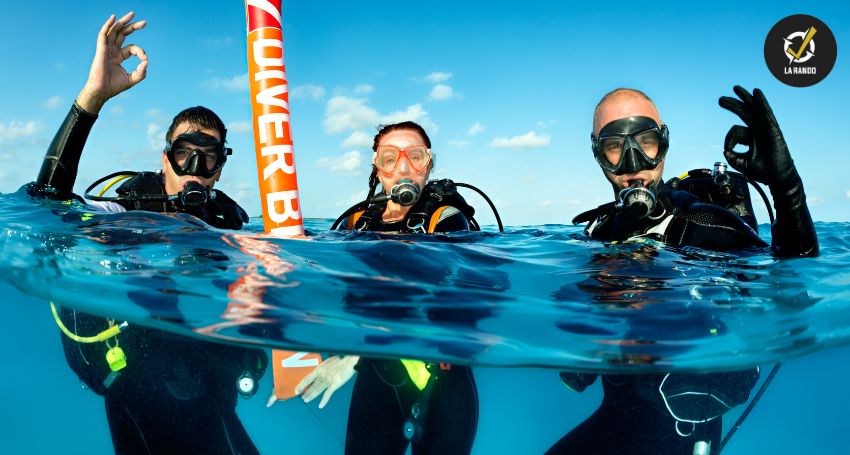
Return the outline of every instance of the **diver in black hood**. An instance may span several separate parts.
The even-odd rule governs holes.
[[[776,120],[762,92],[756,88],[752,94],[737,85],[734,90],[738,98],[722,97],[719,105],[739,116],[746,126],[736,125],[731,128],[725,139],[725,156],[731,166],[743,174],[727,172],[724,164],[716,162],[714,170],[692,171],[685,177],[662,181],[664,161],[669,145],[669,132],[653,102],[642,91],[618,88],[604,96],[595,109],[591,143],[593,154],[614,190],[615,200],[577,216],[573,223],[587,222],[585,235],[604,241],[622,241],[648,238],[674,246],[690,246],[720,250],[763,248],[768,246],[758,235],[746,182],[751,179],[769,186],[777,216],[772,225],[772,252],[779,257],[809,257],[818,255],[818,243],[813,223],[807,207],[803,186]],[[721,448],[721,416],[731,408],[745,402],[759,375],[758,369],[723,373],[623,376],[603,375],[604,402],[593,415],[555,444],[547,453],[651,454],[670,453],[717,453]],[[570,388],[581,392],[596,380],[597,374],[562,372],[561,379]],[[738,144],[749,147],[743,154],[733,150]]]
[[[65,308],[54,309],[54,317],[64,333],[62,340],[68,363],[86,386],[105,398],[107,417],[116,453],[258,453],[235,411],[237,395],[249,396],[254,392],[268,362],[265,352],[178,336],[168,332],[136,325],[116,324],[113,320]],[[131,210],[188,213],[217,228],[240,229],[248,220],[246,212],[221,191],[213,189],[230,152],[225,146],[226,128],[218,116],[210,110],[200,106],[184,110],[175,117],[167,133],[161,172],[117,173],[95,182],[86,192],[101,182],[112,179],[107,187],[125,179],[114,197],[93,196],[85,203],[96,209],[112,212]],[[31,195],[62,200],[81,199],[72,192],[83,147],[100,110],[108,100],[138,83],[146,77],[147,56],[140,47],[133,45],[122,46],[126,37],[147,25],[145,21],[132,22],[133,12],[119,19],[111,16],[101,28],[88,80],[51,143],[36,181],[27,187]],[[173,317],[182,318],[176,307],[177,295],[169,278],[150,281],[145,298],[127,296],[141,305],[174,307]],[[129,75],[120,64],[134,55],[142,61]]]

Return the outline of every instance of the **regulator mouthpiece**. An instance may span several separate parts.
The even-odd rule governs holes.
[[[650,215],[655,208],[657,200],[655,194],[651,191],[643,186],[643,180],[635,180],[629,187],[622,190],[618,193],[618,198],[617,209],[628,211],[630,215],[638,219],[643,219]]]
[[[177,201],[179,206],[186,208],[196,208],[207,204],[210,200],[214,198],[214,193],[211,193],[208,188],[197,182],[191,181],[184,186],[184,189],[177,194]]]
[[[396,185],[392,187],[390,194],[390,199],[395,202],[403,206],[410,206],[414,204],[419,197],[421,191],[418,184],[415,183],[408,179],[401,179]]]

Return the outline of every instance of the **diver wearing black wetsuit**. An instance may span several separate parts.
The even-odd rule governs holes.
[[[471,368],[455,365],[404,359],[384,359],[347,356],[336,364],[347,364],[345,368],[322,371],[321,376],[327,379],[312,382],[322,384],[340,377],[344,378],[335,388],[349,379],[354,371],[358,372],[351,398],[345,450],[346,455],[372,454],[403,455],[410,444],[413,454],[465,454],[471,451],[477,429],[478,415],[477,391]],[[451,180],[428,181],[432,164],[429,138],[421,126],[412,121],[382,126],[374,140],[374,164],[366,200],[350,208],[332,225],[333,230],[342,222],[343,229],[395,234],[434,233],[478,230],[473,210],[457,192],[455,184]],[[422,297],[423,290],[390,283],[377,289],[353,282],[345,299],[346,311],[377,319],[401,319],[419,317],[407,306],[394,304]],[[405,258],[367,248],[362,251],[362,259],[381,274],[404,279],[412,274],[428,274],[444,276],[452,272],[444,264],[434,263],[419,266]],[[484,315],[478,310],[457,314],[442,308],[428,307],[422,309],[429,321],[471,324]],[[437,346],[441,351],[464,356],[470,347],[450,344]],[[375,196],[379,182],[385,191]],[[319,392],[306,392],[312,397]],[[373,342],[388,342],[377,338]]]
[[[478,402],[477,391],[471,368],[462,366],[430,363],[424,364],[431,376],[421,391],[414,382],[402,361],[361,357],[356,367],[357,374],[351,399],[345,450],[345,454],[403,454],[409,442],[414,454],[457,454],[470,453],[476,432],[478,419]],[[464,212],[470,213],[471,209],[456,192],[450,198],[444,194],[438,206],[430,203],[433,186],[427,184],[418,202],[408,213],[420,214],[429,233],[468,231],[471,225]],[[352,229],[388,233],[407,234],[424,231],[408,227],[422,224],[412,215],[398,221],[385,222],[380,218],[386,204],[374,204],[361,214],[355,214],[357,221],[344,220],[344,225]],[[376,316],[367,306],[360,309],[358,303],[353,301],[346,304],[350,311]],[[414,407],[421,415],[414,416]],[[461,210],[451,203],[463,206]],[[364,298],[354,297],[358,302]],[[445,186],[445,181],[437,182]]]
[[[589,221],[585,233],[592,238],[607,241],[620,241],[642,237],[657,240],[673,246],[691,246],[709,249],[728,250],[767,247],[766,243],[757,236],[751,210],[732,210],[702,201],[692,193],[678,190],[679,182],[675,179],[666,185],[660,182],[661,165],[668,146],[667,128],[649,116],[658,117],[657,109],[643,93],[628,89],[618,89],[605,96],[597,108],[593,138],[594,155],[618,193],[618,201],[578,216],[574,221]],[[548,454],[692,454],[698,441],[709,443],[709,450],[719,448],[723,413],[746,401],[759,376],[757,369],[724,373],[649,375],[602,375],[604,398],[598,410],[549,449]],[[761,91],[756,89],[752,95],[737,85],[734,90],[740,99],[721,97],[720,105],[738,115],[747,126],[732,126],[725,140],[725,155],[729,163],[747,177],[768,185],[776,208],[776,219],[772,226],[773,254],[780,257],[809,257],[818,255],[818,243],[813,223],[807,207],[802,184],[775,118]],[[564,372],[560,375],[565,384],[581,392],[597,379],[595,374]],[[628,111],[630,116],[597,123],[601,110],[619,102],[617,113]],[[746,153],[733,152],[736,143],[750,146]]]
[[[248,376],[253,382],[254,389],[242,392],[252,393],[268,362],[264,351],[199,340],[133,324],[129,329],[105,343],[82,344],[60,334],[68,364],[86,386],[105,398],[106,411],[115,451],[122,454],[159,453],[252,454],[257,450],[236,414],[237,381]],[[89,203],[93,208],[110,211],[137,210],[190,213],[217,227],[238,230],[247,219],[244,211],[221,191],[206,191],[207,200],[203,204],[184,206],[179,199],[167,202],[162,174],[142,173],[126,181],[117,191],[120,196],[116,202]],[[75,103],[50,145],[37,180],[29,186],[30,194],[62,200],[80,198],[72,193],[77,168],[87,136],[97,117],[85,111]],[[169,279],[165,277],[146,284],[155,288],[143,290],[129,297],[141,305],[158,307],[158,314],[170,314],[172,319],[182,319],[177,307],[177,293]],[[100,332],[113,323],[105,318],[62,307],[59,311],[62,323],[76,333],[86,335]],[[127,366],[114,373],[104,360],[108,351],[117,344],[126,354]],[[207,108],[189,108],[174,118],[176,122],[194,116],[219,118]],[[196,132],[180,136],[187,141],[206,141]],[[185,163],[200,165],[197,159],[190,157]]]

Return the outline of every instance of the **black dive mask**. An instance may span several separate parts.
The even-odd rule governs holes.
[[[227,156],[232,154],[232,149],[225,147],[223,143],[211,136],[199,131],[194,131],[183,133],[167,144],[165,152],[174,172],[179,176],[191,175],[206,178],[211,178],[222,169],[227,160]]]
[[[610,122],[601,129],[598,135],[591,133],[593,155],[601,167],[605,170],[617,175],[635,174],[643,170],[654,170],[663,159],[669,146],[669,137],[666,125],[659,126],[652,118],[640,116],[632,116]]]

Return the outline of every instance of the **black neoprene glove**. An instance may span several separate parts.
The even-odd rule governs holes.
[[[761,90],[756,88],[751,95],[746,89],[735,85],[734,90],[739,99],[724,96],[719,99],[720,106],[735,113],[747,126],[733,125],[725,137],[724,154],[730,165],[745,175],[769,186],[771,190],[786,191],[796,185],[801,183],[782,133],[771,109]],[[749,150],[743,153],[733,152],[734,147],[739,144],[749,146]]]
[[[746,126],[736,125],[731,127],[725,138],[724,155],[731,166],[749,178],[769,186],[778,217],[772,227],[774,253],[780,256],[817,256],[818,244],[812,220],[807,206],[802,183],[774,114],[761,90],[755,88],[752,95],[741,86],[735,86],[734,91],[738,98],[724,96],[719,99],[720,106],[739,116]],[[746,152],[738,153],[732,149],[739,144],[750,147]]]

